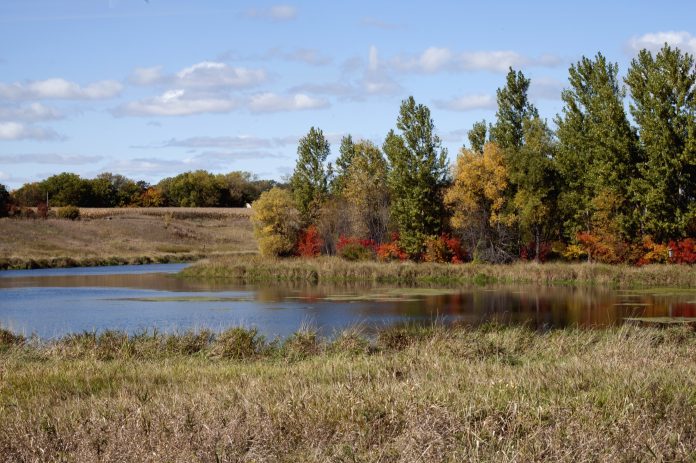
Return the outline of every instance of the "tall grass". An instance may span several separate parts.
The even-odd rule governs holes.
[[[680,265],[654,265],[639,267],[620,265],[549,263],[545,264],[519,263],[508,265],[465,264],[460,265],[431,263],[358,261],[353,262],[334,257],[322,257],[314,259],[289,258],[285,259],[269,259],[254,255],[242,256],[229,256],[202,261],[184,270],[181,274],[186,277],[231,279],[246,282],[284,281],[321,282],[368,281],[378,283],[397,283],[408,284],[431,283],[475,283],[482,284],[498,282],[549,284],[591,284],[618,287],[664,286],[677,286],[681,287],[696,286],[696,272],[693,267]]]
[[[324,341],[308,330],[283,342],[261,341],[253,331],[237,329],[226,334],[189,333],[173,336],[153,333],[130,336],[114,333],[80,335],[49,342],[36,340],[12,341],[0,355],[0,460],[4,462],[37,461],[110,461],[179,462],[256,461],[373,462],[456,461],[694,461],[696,449],[696,336],[685,328],[662,330],[626,326],[606,331],[563,330],[541,333],[519,328],[454,329],[401,327],[380,335],[371,342],[352,331]]]

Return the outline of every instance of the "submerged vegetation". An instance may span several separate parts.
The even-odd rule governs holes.
[[[234,328],[222,333],[143,334],[130,336],[114,332],[76,335],[45,342],[22,338],[0,330],[0,451],[3,461],[262,461],[621,461],[689,461],[696,457],[696,365],[696,335],[685,327],[661,329],[626,327],[609,330],[564,330],[542,333],[519,328],[446,329],[435,327],[398,327],[380,333],[370,341],[354,329],[324,340],[307,328],[284,341],[268,342],[252,329]]]
[[[696,274],[691,267],[682,265],[653,265],[638,267],[625,265],[549,263],[542,265],[531,263],[518,263],[507,265],[475,264],[455,265],[438,263],[399,261],[384,262],[366,261],[350,261],[336,257],[325,256],[313,259],[295,258],[275,259],[252,255],[212,258],[196,263],[182,271],[181,275],[188,278],[227,279],[250,283],[288,281],[317,283],[322,282],[338,282],[367,281],[377,283],[395,283],[415,285],[426,283],[446,284],[469,283],[482,284],[497,283],[572,284],[586,284],[625,288],[638,287],[696,287]]]

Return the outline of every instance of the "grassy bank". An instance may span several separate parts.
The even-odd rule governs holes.
[[[256,252],[256,243],[254,239],[247,209],[197,208],[125,208],[121,209],[81,209],[81,219],[77,221],[54,219],[0,219],[0,269],[111,265],[192,261],[202,257],[243,252]]]
[[[295,461],[340,462],[367,461],[692,461],[696,456],[696,335],[685,329],[659,330],[626,326],[617,330],[533,332],[523,328],[453,329],[394,329],[382,333],[372,345],[354,333],[346,333],[332,342],[319,340],[307,331],[279,345],[261,341],[253,332],[237,329],[212,338],[211,334],[127,337],[114,333],[74,336],[46,344],[24,343],[6,333],[0,353],[0,457],[5,462],[34,461],[182,461]]]
[[[637,267],[618,265],[551,263],[544,264],[520,263],[508,265],[466,264],[459,265],[426,263],[398,262],[383,263],[370,261],[352,262],[333,257],[324,257],[313,259],[268,259],[255,256],[230,256],[205,260],[185,269],[181,274],[186,277],[231,279],[243,282],[286,281],[309,282],[334,282],[367,281],[378,283],[397,283],[404,284],[435,283],[449,284],[464,283],[495,283],[574,284],[588,284],[621,287],[676,286],[681,287],[696,286],[696,271],[693,267],[677,265],[656,265]]]

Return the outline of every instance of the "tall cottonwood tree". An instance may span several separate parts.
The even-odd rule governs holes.
[[[565,187],[558,200],[565,217],[565,230],[568,238],[573,239],[579,231],[583,231],[627,239],[635,237],[638,212],[633,192],[640,155],[637,146],[637,135],[629,123],[624,108],[625,89],[619,85],[617,64],[608,62],[602,54],[598,53],[593,60],[585,57],[569,68],[569,87],[562,92],[562,99],[566,105],[556,119],[558,140],[557,166]]]
[[[539,116],[536,107],[528,100],[528,92],[531,80],[525,77],[521,71],[514,71],[511,67],[506,78],[506,86],[497,90],[497,104],[496,121],[490,131],[490,139],[504,150],[517,150],[524,144],[524,120]]]
[[[400,235],[401,246],[412,256],[418,256],[423,250],[426,236],[441,234],[444,209],[442,198],[442,190],[447,181],[447,152],[441,145],[441,140],[435,133],[435,127],[428,108],[424,105],[416,103],[412,96],[402,102],[397,120],[397,128],[401,134],[390,131],[386,138],[383,148],[390,165],[388,180],[391,197],[391,215]]]
[[[696,219],[696,73],[693,56],[666,45],[654,57],[650,51],[642,50],[632,62],[625,80],[630,89],[632,99],[631,112],[639,128],[641,146],[646,159],[640,165],[641,178],[638,187],[643,218],[644,231],[660,241],[685,236]]]
[[[316,218],[322,203],[328,195],[329,172],[324,163],[330,153],[330,146],[321,129],[311,127],[307,135],[300,140],[297,150],[298,156],[295,169],[290,179],[290,185],[298,209],[305,225],[312,223]]]
[[[470,143],[471,148],[474,152],[481,153],[483,152],[483,149],[487,139],[488,129],[485,119],[474,123],[472,127],[469,131],[467,135]]]
[[[341,140],[341,144],[339,150],[339,155],[336,160],[334,176],[331,180],[331,189],[333,193],[340,194],[345,185],[348,170],[352,163],[355,153],[355,142],[354,144],[351,134],[344,136]]]

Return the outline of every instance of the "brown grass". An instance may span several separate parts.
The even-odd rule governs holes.
[[[194,335],[167,343],[164,337],[85,336],[44,344],[31,341],[0,350],[0,460],[4,462],[45,461],[93,462],[98,461],[187,462],[251,461],[304,462],[429,462],[492,461],[498,462],[695,461],[696,449],[696,335],[685,329],[659,330],[627,326],[607,331],[562,330],[542,334],[521,328],[431,329],[402,328],[381,336],[370,349],[355,348],[356,342],[318,340],[306,331],[275,347],[259,342],[255,335],[236,332],[220,340]]]
[[[193,260],[205,256],[244,252],[257,252],[247,209],[197,208],[125,208],[121,209],[81,209],[82,220],[74,221],[55,219],[0,219],[0,268],[24,268],[131,263],[166,262]]]

